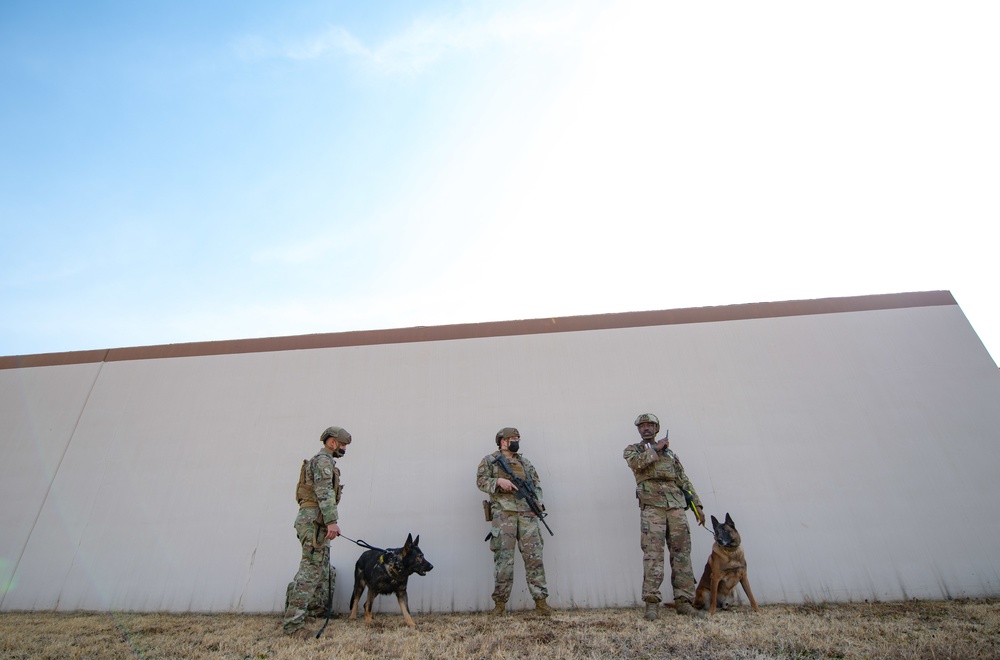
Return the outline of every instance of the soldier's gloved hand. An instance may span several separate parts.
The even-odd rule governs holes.
[[[341,532],[339,527],[336,523],[332,523],[327,526],[327,532],[325,538],[328,540],[332,540],[339,536]]]

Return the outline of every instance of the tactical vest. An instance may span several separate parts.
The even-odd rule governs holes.
[[[662,455],[661,459],[649,465],[642,470],[634,471],[634,476],[637,484],[650,480],[673,482],[676,480],[677,474],[675,467],[675,455],[668,450]],[[640,443],[636,446],[640,447],[639,451],[645,451],[645,447],[641,447],[642,443]]]
[[[300,470],[300,474],[296,489],[296,498],[300,509],[309,507],[318,508],[319,504],[315,493],[314,480],[310,464],[310,459],[304,459]],[[341,499],[342,487],[340,480],[340,470],[334,465],[333,474],[333,487],[335,495],[335,501],[338,505]]]
[[[661,453],[661,459],[640,470],[634,472],[636,483],[636,496],[641,506],[652,506],[664,508],[682,508],[687,506],[682,488],[679,459],[668,449]],[[640,443],[634,447],[639,451],[645,451],[645,447]]]
[[[526,472],[523,465],[516,455],[507,461],[507,462],[510,467],[512,472],[520,479],[526,479]]]
[[[516,492],[504,492],[498,489],[490,494],[492,511],[519,512],[526,513],[531,509],[523,499],[517,497]],[[521,459],[516,455],[507,459],[507,463],[513,473],[519,478],[528,481],[527,469]],[[491,478],[511,478],[499,465],[491,461],[490,474]]]

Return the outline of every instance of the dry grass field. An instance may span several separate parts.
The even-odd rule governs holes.
[[[758,614],[744,606],[703,621],[675,615],[671,607],[664,607],[659,621],[645,622],[640,608],[560,611],[547,620],[528,611],[511,613],[500,619],[488,619],[484,613],[417,615],[418,629],[408,629],[398,614],[378,614],[370,627],[360,620],[333,619],[320,639],[292,640],[282,635],[278,615],[79,613],[0,613],[0,658],[226,658],[249,659],[312,658],[690,658],[1000,658],[1000,600],[965,600],[944,602],[916,601],[893,603],[821,605],[771,605]],[[322,621],[310,625],[316,630]]]

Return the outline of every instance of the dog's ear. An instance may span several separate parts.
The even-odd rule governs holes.
[[[711,521],[713,525],[713,529],[717,529],[719,525],[719,523],[717,519],[714,515],[711,515]]]
[[[729,513],[727,511],[726,516],[726,524],[732,526],[735,530],[735,525]]]
[[[417,535],[417,536],[413,541],[413,546],[415,547],[419,546],[419,535]]]
[[[402,549],[402,556],[406,556],[410,549],[413,544],[412,534],[408,533],[407,539]]]

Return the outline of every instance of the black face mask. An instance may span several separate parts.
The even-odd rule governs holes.
[[[508,450],[513,453],[517,453],[519,449],[519,441],[511,441],[508,446]]]
[[[334,457],[338,458],[343,457],[346,453],[346,449],[342,447],[339,448],[331,452],[332,453]]]

